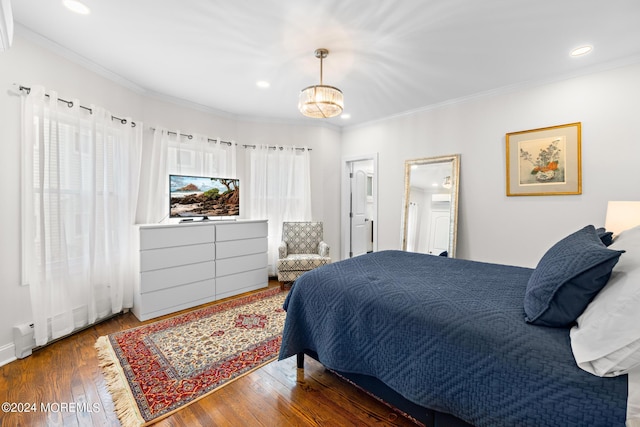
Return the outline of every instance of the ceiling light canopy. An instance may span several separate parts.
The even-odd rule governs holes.
[[[299,96],[299,100],[298,107],[302,114],[308,117],[317,118],[327,118],[334,117],[341,114],[344,107],[343,94],[341,90],[333,86],[323,85],[323,59],[327,57],[329,52],[326,48],[315,49],[315,56],[320,59],[320,84],[308,87],[302,90]]]

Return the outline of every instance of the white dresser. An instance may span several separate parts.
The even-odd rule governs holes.
[[[267,220],[239,221],[217,221],[159,225],[140,225],[140,283],[134,294],[133,314],[140,320],[146,320],[163,315],[248,291],[268,287],[267,260]]]

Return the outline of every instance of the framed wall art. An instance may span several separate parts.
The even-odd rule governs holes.
[[[573,123],[537,129],[515,132],[506,134],[506,190],[507,196],[535,196],[558,195],[574,195],[582,193],[581,176],[581,122]]]

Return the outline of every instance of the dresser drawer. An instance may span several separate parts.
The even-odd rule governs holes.
[[[149,271],[209,261],[215,260],[215,245],[211,243],[192,245],[145,250],[140,252],[140,268],[141,272]]]
[[[216,266],[214,261],[209,261],[200,263],[149,271],[141,273],[140,292],[145,293],[205,280],[215,278]]]
[[[215,229],[213,224],[199,225],[184,224],[167,227],[153,227],[140,229],[140,250],[154,249],[168,247],[183,246],[206,243],[213,243],[215,239]]]
[[[141,299],[141,317],[146,318],[150,318],[173,312],[184,308],[206,303],[215,300],[215,282],[212,278],[208,280],[192,283],[178,287],[174,287],[144,294]]]
[[[224,298],[232,295],[236,295],[240,293],[263,288],[268,286],[268,279],[267,266],[259,269],[240,273],[219,278],[216,279],[216,299]]]
[[[239,273],[245,271],[253,270],[267,266],[267,253],[259,253],[261,254],[256,254],[239,257],[229,258],[216,261],[216,277],[220,277]]]
[[[216,225],[216,241],[225,241],[243,239],[249,239],[261,237],[267,237],[267,222],[236,222],[238,223],[222,224]]]
[[[218,242],[216,245],[216,259],[220,260],[221,259],[230,258],[234,257],[267,252],[267,237],[261,237],[263,238],[247,239],[232,241]]]

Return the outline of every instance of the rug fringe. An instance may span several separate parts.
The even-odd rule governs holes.
[[[137,409],[137,404],[129,389],[128,384],[107,336],[101,336],[97,340],[94,346],[97,350],[99,365],[102,369],[108,390],[112,397],[116,414],[120,422],[123,427],[140,427],[145,425],[146,423]]]

